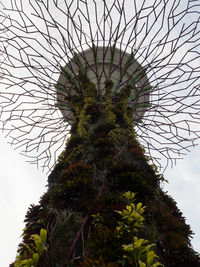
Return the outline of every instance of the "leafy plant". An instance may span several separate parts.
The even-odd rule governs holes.
[[[126,245],[122,245],[122,247],[125,253],[124,258],[125,259],[127,260],[129,264],[138,267],[151,267],[164,266],[159,262],[157,260],[158,257],[153,250],[153,247],[156,245],[152,244],[148,245],[148,241],[143,239],[138,239],[135,235],[133,238],[133,243]]]
[[[124,252],[123,259],[125,259],[124,266],[128,261],[128,264],[138,267],[151,267],[164,266],[156,260],[158,257],[153,250],[154,244],[149,244],[148,246],[148,241],[144,239],[140,239],[136,236],[133,236],[133,240],[132,243],[121,245]],[[142,207],[142,203],[134,204],[135,200],[135,194],[129,191],[123,194],[123,195],[127,204],[126,208],[121,211],[115,211],[121,215],[121,220],[118,221],[118,225],[116,229],[118,233],[119,238],[121,238],[128,233],[135,234],[133,233],[138,233],[138,230],[143,227],[144,216],[143,218],[142,214],[144,213],[145,207]]]
[[[158,257],[153,250],[155,244],[149,244],[148,240],[143,239],[139,238],[139,230],[143,228],[144,224],[144,218],[142,215],[146,209],[142,205],[142,203],[135,204],[135,194],[129,191],[123,194],[125,205],[127,206],[123,209],[114,211],[121,216],[117,221],[117,226],[115,226],[114,230],[108,228],[105,224],[104,216],[99,213],[93,215],[93,223],[95,231],[99,233],[94,235],[94,238],[89,241],[89,248],[97,249],[99,245],[102,247],[102,243],[104,244],[104,248],[100,250],[101,252],[97,258],[97,254],[90,250],[88,257],[86,257],[82,266],[88,267],[93,266],[124,266],[147,267],[151,267],[164,266],[158,261]],[[113,256],[108,259],[106,256],[108,250],[116,251],[117,255],[112,254]],[[108,241],[113,240],[114,244]],[[109,244],[108,248],[105,247]]]
[[[22,255],[21,252],[22,251],[19,251],[19,255],[17,255],[16,260],[14,264],[14,267],[32,267],[37,266],[37,265],[42,254],[47,250],[47,246],[46,242],[47,238],[47,232],[46,230],[42,228],[40,231],[40,235],[36,234],[31,235],[30,240],[31,241],[32,239],[33,243],[34,244],[26,245],[28,244],[25,245],[26,249]],[[29,258],[27,258],[27,252],[32,256]]]

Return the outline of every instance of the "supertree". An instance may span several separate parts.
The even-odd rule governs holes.
[[[32,205],[25,218],[26,226],[23,242],[19,245],[18,258],[11,266],[71,266],[158,266],[156,255],[165,266],[200,266],[200,258],[191,247],[190,241],[191,231],[173,199],[162,190],[161,184],[164,179],[158,172],[156,165],[160,166],[161,158],[165,168],[186,153],[190,147],[195,145],[200,134],[199,123],[199,57],[198,49],[200,37],[198,29],[200,24],[199,7],[196,1],[157,0],[151,1],[106,0],[96,1],[77,0],[65,1],[52,0],[23,2],[10,0],[1,13],[1,86],[1,127],[10,139],[10,143],[27,155],[30,162],[39,165],[51,172],[48,179],[48,189],[41,199],[39,205]],[[132,192],[136,192],[137,201],[144,204],[146,209],[132,203],[134,196]],[[155,245],[155,255],[151,246],[146,245],[146,240]],[[57,159],[60,148],[65,149]]]

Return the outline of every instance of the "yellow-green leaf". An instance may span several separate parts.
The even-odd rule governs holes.
[[[38,253],[34,253],[33,256],[33,263],[36,264],[38,263],[39,259],[39,254]]]
[[[139,260],[139,267],[146,267],[146,264],[143,262]]]
[[[138,203],[136,209],[139,210],[140,210],[141,206],[142,208],[142,203],[140,203],[142,202]]]
[[[40,231],[40,236],[43,243],[45,243],[47,239],[47,231],[46,230],[42,228]]]
[[[163,266],[164,267],[164,265],[159,262],[155,262],[157,263],[154,263],[151,267]]]
[[[156,257],[155,253],[152,251],[151,251],[147,253],[147,266],[151,266],[153,264],[154,260]]]

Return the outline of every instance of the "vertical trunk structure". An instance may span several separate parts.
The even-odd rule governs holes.
[[[191,248],[190,239],[192,233],[185,221],[174,200],[161,189],[162,176],[157,173],[155,166],[150,164],[149,160],[144,154],[144,150],[138,141],[131,120],[134,111],[131,106],[127,105],[131,88],[127,85],[113,98],[112,93],[113,84],[110,79],[105,82],[106,91],[104,96],[98,97],[95,86],[81,70],[76,77],[81,90],[65,99],[74,115],[74,122],[71,128],[71,135],[66,144],[66,148],[60,156],[59,161],[48,178],[48,189],[41,199],[39,205],[32,205],[26,216],[26,227],[23,241],[19,247],[19,253],[24,260],[32,257],[31,252],[27,248],[32,242],[31,235],[40,233],[41,228],[46,229],[47,233],[46,250],[41,256],[37,265],[51,267],[70,266],[99,266],[94,264],[84,265],[84,259],[102,259],[105,266],[125,266],[119,263],[119,259],[123,258],[123,252],[114,233],[119,217],[115,210],[122,210],[125,206],[122,196],[126,191],[136,192],[136,199],[145,206],[144,219],[144,228],[137,233],[142,238],[147,239],[151,243],[156,243],[155,250],[161,263],[168,267],[200,266],[200,259],[196,252]],[[94,214],[100,215],[104,222],[101,231],[95,231],[92,220]],[[130,236],[124,237],[124,242],[130,242]]]

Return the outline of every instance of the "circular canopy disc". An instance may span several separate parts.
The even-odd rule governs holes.
[[[88,49],[74,56],[64,68],[67,73],[74,78],[80,68],[84,68],[88,77],[96,86],[98,94],[101,98],[104,96],[105,90],[105,86],[104,82],[109,78],[113,81],[114,85],[112,94],[114,99],[121,88],[129,84],[133,87],[129,98],[129,104],[133,109],[133,121],[135,125],[140,120],[141,120],[149,103],[149,90],[146,89],[151,87],[150,86],[145,70],[132,55],[122,51],[114,47],[96,47],[93,49]],[[58,82],[59,87],[61,86],[65,91],[57,89],[57,100],[63,117],[71,124],[73,121],[73,116],[69,108],[65,104],[65,96],[70,94],[71,95],[75,94],[75,89],[68,81],[64,73],[61,73]]]

